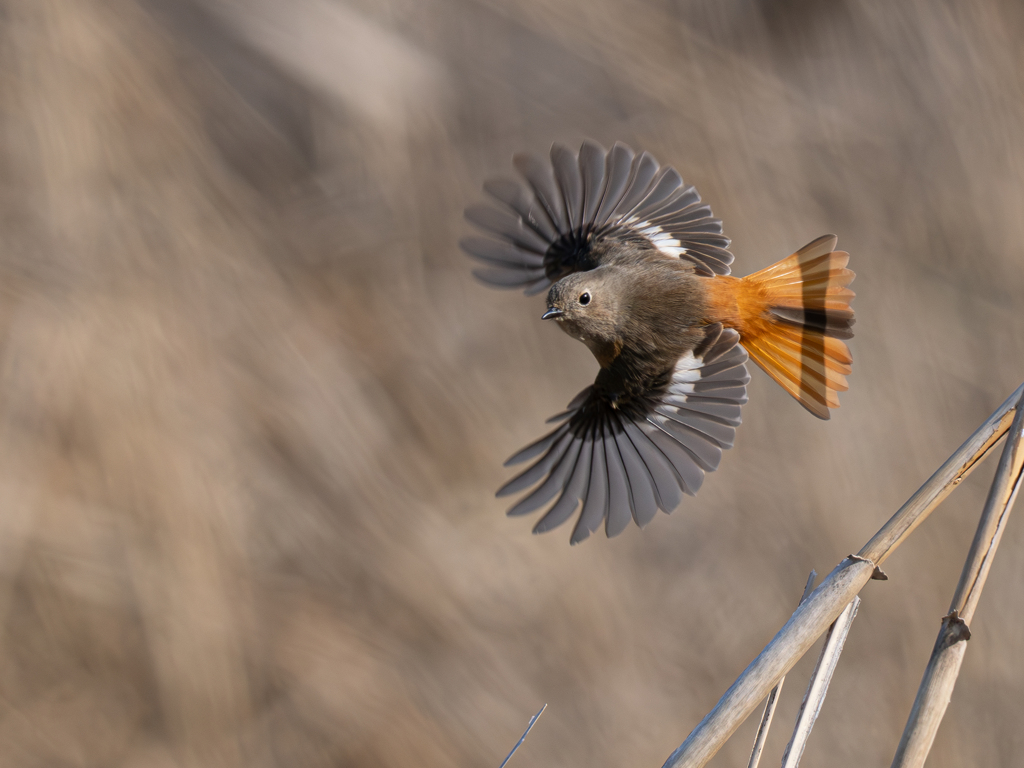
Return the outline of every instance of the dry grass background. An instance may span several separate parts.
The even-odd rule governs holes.
[[[496,766],[542,701],[551,706],[516,758],[516,765],[660,765],[790,613],[810,568],[824,572],[863,542],[1024,377],[1024,86],[1024,11],[1018,2],[669,0],[2,0],[0,19],[0,760],[4,766]],[[503,459],[531,438],[595,373],[588,351],[538,320],[542,302],[475,286],[455,242],[469,230],[460,215],[487,176],[508,171],[511,152],[589,137],[647,148],[682,171],[726,222],[741,274],[762,267],[824,232],[837,232],[858,273],[854,386],[831,423],[818,423],[757,372],[736,447],[696,499],[646,529],[569,548],[567,529],[536,538],[494,498]],[[804,761],[808,765],[888,764],[966,553],[994,464],[978,472],[886,566],[891,581],[870,585]],[[1013,765],[1023,749],[1024,531],[1012,521],[979,611],[960,681],[929,766]],[[791,722],[812,659],[791,675],[776,723]],[[755,724],[750,721],[713,764],[744,765]],[[777,726],[768,753],[780,754],[787,730]]]

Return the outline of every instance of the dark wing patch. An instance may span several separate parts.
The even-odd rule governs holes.
[[[498,497],[529,491],[507,514],[520,516],[551,505],[535,526],[534,532],[544,532],[566,522],[583,503],[570,540],[574,544],[584,540],[603,523],[609,538],[622,532],[631,519],[641,528],[651,521],[659,508],[668,514],[679,505],[683,494],[695,495],[707,472],[717,469],[724,449],[732,446],[742,404],[746,402],[747,358],[736,331],[709,325],[706,344],[677,361],[666,386],[626,408],[616,408],[592,386],[580,393],[565,412],[554,418],[561,423],[550,433],[510,458],[506,465],[533,462],[498,491]]]
[[[527,293],[538,293],[566,275],[595,268],[601,264],[590,247],[599,238],[643,236],[666,257],[689,260],[700,275],[728,274],[733,258],[720,221],[714,217],[693,186],[686,185],[675,169],[662,167],[648,152],[638,154],[620,142],[608,150],[587,140],[576,154],[563,145],[554,144],[548,161],[529,154],[516,154],[512,162],[527,184],[505,179],[488,181],[483,188],[500,206],[481,204],[466,209],[466,218],[489,236],[464,239],[460,244],[467,253],[488,265],[473,274],[494,287],[524,288]]]

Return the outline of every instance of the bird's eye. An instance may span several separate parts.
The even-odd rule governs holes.
[[[585,306],[589,304],[591,300],[591,296],[589,292],[585,292],[580,295],[578,300],[579,304]]]

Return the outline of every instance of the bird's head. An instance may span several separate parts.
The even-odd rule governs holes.
[[[572,274],[553,284],[548,293],[548,308],[541,318],[555,320],[566,333],[581,340],[597,353],[596,345],[615,344],[620,336],[619,326],[622,292],[619,285],[623,277],[615,267],[601,267],[594,270]]]

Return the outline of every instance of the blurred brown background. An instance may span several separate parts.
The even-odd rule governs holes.
[[[1024,6],[1015,1],[857,0],[2,0],[0,18],[0,758],[2,766],[497,766],[541,702],[551,706],[513,762],[518,766],[659,766],[789,615],[811,567],[823,574],[873,532],[1023,379]],[[492,491],[510,474],[500,466],[596,373],[588,350],[539,320],[543,300],[478,287],[455,243],[470,230],[460,215],[487,176],[510,173],[510,153],[585,138],[626,141],[677,167],[724,219],[743,275],[835,231],[859,275],[853,385],[831,423],[817,422],[757,370],[737,444],[697,498],[643,530],[568,547],[569,527],[534,538],[530,520],[506,519]],[[806,765],[888,764],[961,567],[995,462],[984,467],[885,565],[891,580],[871,583],[804,761]],[[1012,520],[980,607],[962,675],[929,766],[1013,765],[1024,747],[1024,527]],[[813,658],[791,675],[765,761],[778,761]],[[755,723],[748,721],[713,765],[745,765]]]

